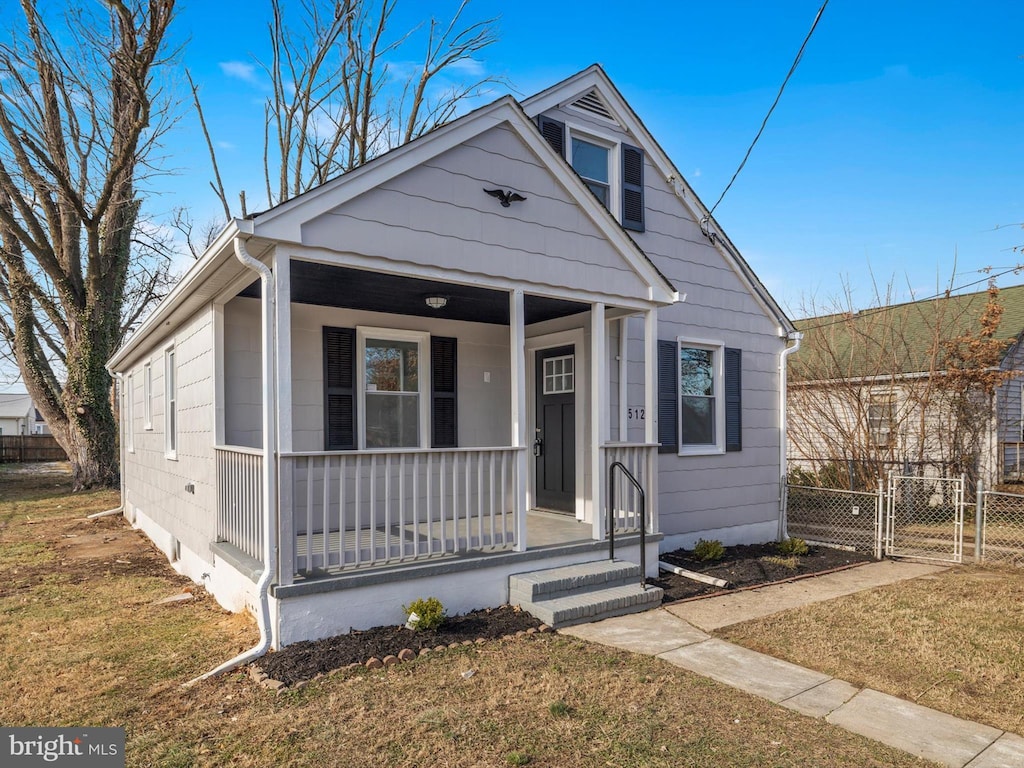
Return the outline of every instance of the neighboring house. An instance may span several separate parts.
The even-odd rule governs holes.
[[[50,435],[51,432],[45,420],[37,408],[33,407],[34,416],[32,426],[31,433],[35,435]]]
[[[34,407],[30,396],[26,394],[0,394],[0,436],[6,436],[32,434],[35,423],[34,412]]]
[[[124,514],[155,541],[182,572],[205,583],[224,606],[258,608],[266,580],[274,646],[402,620],[401,604],[433,594],[457,612],[509,601],[509,574],[607,558],[608,469],[618,460],[633,472],[646,494],[649,575],[657,575],[657,552],[713,537],[729,543],[766,541],[778,536],[784,351],[794,328],[712,219],[701,226],[707,211],[601,69],[594,66],[520,103],[508,95],[269,211],[231,222],[166,299],[108,363],[122,390]],[[616,469],[615,555],[637,562],[640,497]]]
[[[929,475],[965,474],[990,486],[1024,471],[1022,420],[1024,353],[1019,342],[1024,331],[1024,285],[937,298],[851,313],[824,315],[795,322],[804,335],[799,351],[790,358],[787,404],[789,466],[831,477],[828,481],[873,487],[878,477],[890,470]],[[979,369],[951,377],[948,367],[959,351],[985,349],[987,358]],[[988,305],[1001,307],[999,324],[986,343],[981,320]],[[991,393],[985,393],[985,382],[991,382]]]

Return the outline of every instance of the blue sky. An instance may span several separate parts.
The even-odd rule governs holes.
[[[957,286],[984,279],[983,268],[1006,269],[1024,260],[1013,248],[1024,243],[1024,3],[1013,1],[832,0],[752,157],[715,216],[772,293],[795,318],[810,301],[824,308],[849,285],[855,307],[871,305],[877,286],[895,285],[897,299],[930,296],[954,274]],[[820,5],[820,0],[705,2],[633,2],[610,9],[596,3],[474,0],[466,12],[470,21],[499,15],[500,42],[483,53],[479,71],[506,77],[515,93],[525,97],[595,62],[600,63],[705,203],[713,204],[743,157]],[[265,56],[268,4],[262,0],[181,0],[174,41],[183,45],[180,61],[199,83],[228,190],[248,189],[251,209],[261,210],[262,101],[267,90],[258,73],[239,66]],[[164,165],[175,173],[150,179],[150,212],[160,217],[176,206],[190,206],[199,220],[215,217],[220,209],[208,187],[211,172],[196,120],[184,107],[177,128],[163,140]],[[429,12],[448,19],[458,2],[400,0],[393,30],[409,28]],[[1024,274],[1000,277],[1002,286],[1024,282]]]
[[[956,272],[956,286],[985,278],[979,269],[1012,267],[1024,258],[1012,248],[1024,242],[1024,165],[1024,2],[910,2],[833,0],[828,6],[801,63],[744,171],[716,212],[716,218],[778,300],[796,317],[809,301],[824,305],[849,287],[857,307],[872,303],[875,285],[894,284],[897,298],[930,296]],[[485,72],[507,77],[514,91],[527,96],[597,61],[604,68],[706,204],[713,204],[743,157],[820,5],[820,0],[772,2],[633,2],[613,16],[594,3],[475,0],[467,10],[471,19],[499,16],[500,42],[486,51],[480,63]],[[223,63],[249,61],[265,49],[265,22],[257,10],[261,3],[225,2],[215,4],[184,2],[178,34],[191,36],[182,58],[201,84],[216,139],[232,145],[221,152],[228,189],[248,186],[252,200],[259,183],[261,88],[258,80],[230,76]],[[167,145],[181,174],[165,181],[169,200],[216,212],[211,197],[202,192],[210,173],[190,116]],[[413,25],[425,8],[446,19],[457,2],[403,2],[394,29]],[[1003,286],[1024,281],[1024,274],[1000,277]]]

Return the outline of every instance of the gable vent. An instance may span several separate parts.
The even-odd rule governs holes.
[[[572,106],[599,116],[609,120],[614,120],[610,111],[596,91],[592,90],[573,103]]]

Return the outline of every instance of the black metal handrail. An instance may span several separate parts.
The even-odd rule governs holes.
[[[629,469],[621,461],[615,461],[609,466],[608,475],[608,521],[609,558],[614,561],[614,544],[615,518],[614,514],[615,502],[615,470],[619,468],[639,494],[640,508],[640,563],[642,588],[646,591],[646,516],[645,493],[643,487]]]

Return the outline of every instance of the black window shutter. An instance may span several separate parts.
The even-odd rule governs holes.
[[[622,226],[627,229],[641,232],[645,231],[644,190],[644,153],[642,149],[624,144],[621,146],[622,162]]]
[[[742,429],[741,391],[742,353],[740,349],[734,348],[725,348],[724,371],[726,452],[740,451],[742,447],[741,433]]]
[[[432,336],[431,342],[432,447],[437,448],[457,447],[457,338]]]
[[[324,430],[326,450],[351,450],[357,447],[356,432],[355,379],[356,338],[355,329],[323,327],[324,390]]]
[[[557,153],[564,158],[566,157],[565,148],[565,124],[544,115],[539,115],[537,119],[540,131],[543,136]]]
[[[678,344],[674,341],[659,340],[657,358],[658,380],[658,436],[660,453],[676,453],[678,449]]]

